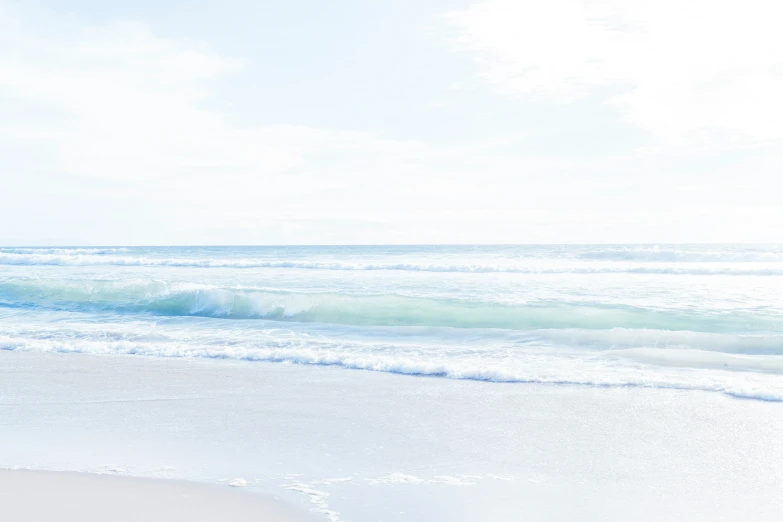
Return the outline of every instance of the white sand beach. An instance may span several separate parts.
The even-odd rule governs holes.
[[[7,522],[171,522],[183,521],[194,522],[230,521],[235,522],[305,522],[313,519],[306,513],[269,496],[238,490],[234,488],[173,480],[164,480],[81,473],[0,469],[0,520]]]
[[[780,403],[738,399],[715,393],[677,390],[504,384],[417,377],[323,367],[236,361],[0,351],[0,467],[74,470],[179,479],[211,484],[207,486],[86,475],[30,474],[31,487],[16,483],[30,501],[11,493],[16,517],[27,504],[50,513],[66,513],[56,503],[82,498],[111,521],[132,509],[168,505],[164,499],[178,498],[174,506],[194,509],[202,518],[183,519],[235,521],[250,513],[269,513],[270,520],[286,520],[282,507],[247,492],[271,494],[325,522],[493,521],[751,520],[777,522],[783,509],[783,448],[779,445],[783,415]],[[124,484],[133,484],[134,499],[107,500],[106,494],[127,493]],[[248,485],[239,491],[226,485],[240,476]],[[134,520],[180,520],[142,517]],[[180,495],[195,492],[185,503]]]

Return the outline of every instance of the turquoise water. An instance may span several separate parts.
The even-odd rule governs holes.
[[[642,386],[708,390],[749,398],[783,401],[783,246],[707,245],[589,245],[581,246],[270,247],[40,248],[0,247],[0,349],[176,357],[232,358],[241,360],[341,366],[345,368],[514,383],[541,382],[557,385]]]

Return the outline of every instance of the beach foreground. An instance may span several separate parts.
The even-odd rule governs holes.
[[[173,480],[162,480],[81,473],[0,469],[0,519],[7,522],[101,522],[105,521],[120,522],[170,522],[174,521],[209,522],[228,520],[235,522],[304,522],[312,519],[306,514],[272,497],[244,492],[231,488]]]
[[[783,404],[739,399],[716,393],[642,388],[507,384],[418,377],[321,367],[241,361],[0,351],[0,467],[93,472],[195,481],[213,485],[228,495],[236,492],[226,484],[240,478],[246,481],[245,491],[272,494],[326,522],[432,522],[595,520],[730,520],[779,521],[783,508]],[[214,520],[242,520],[223,516]]]

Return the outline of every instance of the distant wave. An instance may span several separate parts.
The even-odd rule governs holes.
[[[0,350],[78,353],[109,355],[121,354],[166,357],[198,357],[327,366],[418,376],[503,383],[519,383],[603,387],[641,387],[716,392],[735,397],[778,402],[783,401],[783,389],[779,375],[759,375],[721,370],[714,354],[687,353],[695,369],[685,372],[679,367],[670,372],[635,366],[617,366],[601,363],[590,366],[584,364],[574,367],[553,365],[543,368],[539,365],[518,364],[511,367],[501,361],[454,358],[431,359],[403,354],[395,355],[363,353],[341,350],[323,350],[307,348],[254,348],[168,343],[140,343],[125,341],[88,341],[73,339],[60,341],[16,338],[0,335]],[[779,357],[770,362],[778,373],[783,368]]]
[[[476,273],[583,274],[629,273],[634,274],[709,275],[755,275],[764,276],[783,275],[783,263],[767,263],[760,266],[646,266],[605,264],[587,265],[574,262],[567,264],[546,264],[539,261],[535,264],[487,264],[429,263],[364,263],[286,260],[199,258],[165,258],[85,254],[53,254],[0,252],[0,265],[109,266],[159,266],[209,268],[290,268],[295,269],[352,271],[371,270]]]
[[[725,263],[776,262],[783,262],[783,251],[743,250],[718,250],[714,251],[696,250],[655,247],[631,247],[603,248],[581,253],[580,258],[590,260],[654,262]]]
[[[317,293],[293,293],[145,280],[117,282],[66,282],[36,279],[0,282],[0,305],[13,308],[41,307],[59,310],[125,313],[146,313],[165,316],[195,316],[231,319],[264,319],[282,321],[378,326],[417,326],[471,328],[492,328],[518,330],[578,328],[595,329],[624,328],[718,332],[783,331],[783,316],[758,313],[735,312],[731,314],[698,313],[664,309],[651,309],[621,305],[605,305],[597,303],[545,301],[525,304],[512,304],[452,299],[434,299],[395,295],[356,295]]]
[[[0,253],[21,254],[52,255],[50,254],[61,255],[81,255],[90,254],[94,255],[119,253],[128,252],[130,248],[122,247],[100,248],[66,247],[0,247]]]

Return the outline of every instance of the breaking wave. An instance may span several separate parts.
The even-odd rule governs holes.
[[[717,392],[735,397],[768,401],[783,401],[783,386],[779,374],[783,369],[783,357],[777,356],[764,361],[752,361],[736,368],[728,368],[726,361],[738,360],[736,356],[723,356],[706,352],[691,351],[685,355],[689,363],[667,371],[655,366],[615,365],[612,360],[579,360],[576,364],[566,359],[546,358],[544,365],[535,357],[515,361],[471,359],[458,357],[433,359],[414,354],[360,353],[340,348],[327,350],[305,347],[288,348],[268,347],[235,347],[174,343],[142,343],[126,341],[48,340],[22,339],[4,336],[0,340],[0,350],[99,354],[104,355],[139,355],[161,357],[195,357],[338,367],[417,376],[502,383],[518,383],[604,387],[642,387]],[[764,367],[773,374],[749,374],[732,370],[756,370]]]
[[[264,268],[351,271],[405,271],[473,273],[580,274],[608,274],[612,273],[690,275],[757,275],[762,276],[783,275],[783,263],[759,262],[755,266],[748,264],[734,266],[727,262],[716,266],[705,265],[691,266],[685,264],[670,266],[665,264],[643,265],[636,263],[599,263],[590,265],[584,262],[564,263],[547,263],[540,260],[533,262],[493,264],[489,263],[436,263],[418,262],[396,263],[373,263],[330,261],[275,260],[247,258],[196,258],[123,256],[89,253],[66,254],[60,253],[20,253],[4,251],[0,253],[0,265],[100,266],[132,266],[202,268]]]
[[[321,293],[293,293],[258,289],[226,288],[186,283],[169,283],[153,280],[142,280],[119,282],[61,282],[41,280],[18,280],[0,283],[0,305],[12,308],[36,307],[81,312],[144,313],[165,316],[194,316],[233,319],[261,319],[298,322],[378,326],[414,326],[524,330],[577,328],[590,329],[622,328],[714,332],[759,332],[783,330],[783,316],[735,311],[730,314],[686,312],[682,310],[641,308],[627,305],[576,302],[544,301],[516,304],[450,299],[432,299],[399,295],[356,295]]]

